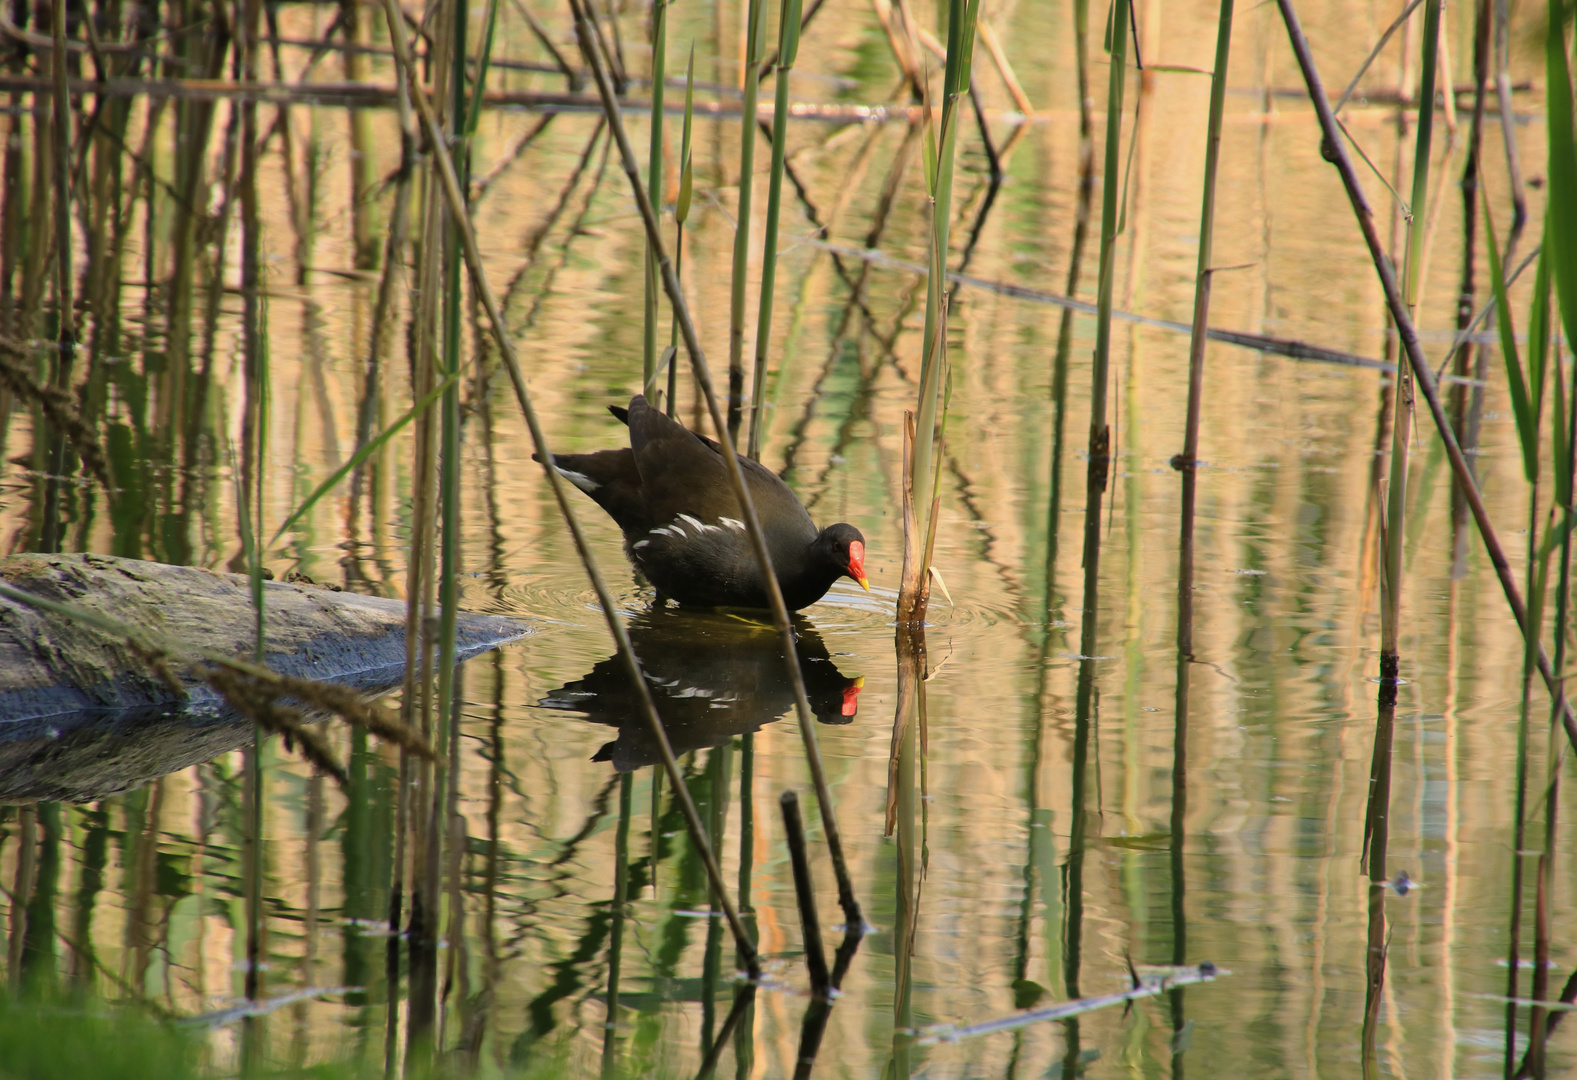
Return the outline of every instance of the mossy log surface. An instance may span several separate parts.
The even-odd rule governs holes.
[[[108,617],[157,645],[174,647],[180,660],[197,660],[201,650],[247,660],[254,654],[255,620],[247,578],[201,569],[89,554],[23,554],[0,558],[0,584]],[[123,637],[78,620],[0,597],[0,739],[9,725],[88,710],[131,709],[171,704],[179,699]],[[281,674],[370,688],[389,685],[389,671],[405,664],[405,602],[280,582],[264,582],[266,666]],[[462,658],[527,634],[525,623],[496,616],[461,613],[456,633]],[[188,687],[190,705],[217,698],[183,662],[171,665]]]

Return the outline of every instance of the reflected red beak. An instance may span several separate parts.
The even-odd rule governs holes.
[[[854,541],[850,544],[847,574],[861,585],[869,593],[869,586],[864,571],[865,548],[862,542]],[[845,715],[852,715],[852,713],[845,713]]]
[[[842,717],[853,717],[857,714],[858,702],[858,696],[863,686],[863,677],[856,679],[844,689],[842,698],[841,713]]]

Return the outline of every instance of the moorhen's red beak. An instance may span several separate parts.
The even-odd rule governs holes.
[[[853,717],[857,714],[858,702],[858,696],[863,686],[864,679],[860,676],[843,689],[841,709],[841,717]]]
[[[869,593],[869,586],[864,571],[863,565],[865,553],[864,545],[859,541],[852,541],[849,548],[849,561],[847,571],[848,575],[859,583]]]

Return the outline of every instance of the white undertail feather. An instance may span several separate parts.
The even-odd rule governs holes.
[[[556,471],[565,479],[579,489],[589,494],[599,489],[601,484],[593,480],[585,474],[555,466]]]

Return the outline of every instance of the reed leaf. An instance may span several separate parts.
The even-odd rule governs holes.
[[[1548,0],[1549,25],[1546,39],[1548,132],[1548,166],[1549,192],[1547,215],[1546,248],[1553,247],[1553,281],[1568,342],[1577,341],[1577,134],[1574,130],[1573,88],[1567,54],[1565,27],[1571,16],[1571,7],[1560,0]]]
[[[1517,346],[1511,309],[1507,294],[1499,247],[1486,193],[1484,201],[1484,213],[1492,292],[1495,298],[1497,322],[1507,372],[1509,391],[1523,456],[1524,474],[1530,484],[1537,479],[1537,416]],[[1542,274],[1546,256],[1541,252],[1537,276]]]
[[[1551,384],[1553,408],[1552,439],[1553,468],[1557,503],[1564,507],[1571,507],[1571,475],[1568,445],[1570,434],[1567,428],[1567,393],[1564,381],[1557,370],[1552,378],[1548,377],[1551,334],[1551,272],[1550,259],[1543,254],[1559,247],[1546,242],[1541,247],[1535,273],[1534,294],[1529,308],[1528,325],[1528,365],[1534,405],[1542,401],[1542,388],[1546,380]],[[1548,235],[1549,220],[1546,216],[1545,226]]]
[[[344,464],[321,483],[284,521],[266,546],[272,548],[288,530],[315,507],[323,497],[382,447],[414,419],[430,408],[459,377],[460,371],[451,371],[426,395],[386,428],[358,449]]]

